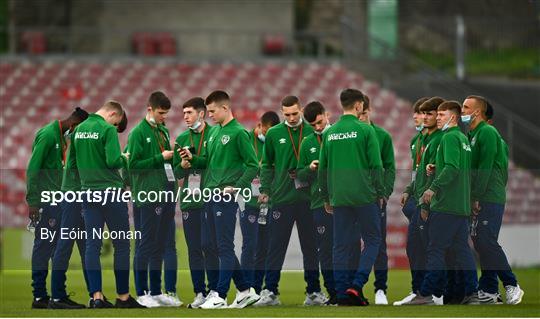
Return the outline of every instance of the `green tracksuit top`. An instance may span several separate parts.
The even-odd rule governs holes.
[[[81,186],[79,174],[76,163],[75,156],[71,156],[71,153],[75,153],[74,147],[74,143],[70,143],[69,148],[67,152],[66,164],[64,169],[63,174],[61,189],[63,191],[77,191],[81,190]]]
[[[447,213],[463,216],[470,216],[471,211],[470,190],[471,149],[467,137],[460,130],[457,126],[448,129],[444,134],[441,139],[437,152],[435,164],[436,165],[435,178],[429,188],[435,192],[430,205],[431,211]]]
[[[135,204],[139,207],[146,203],[139,202],[137,194],[141,191],[147,192],[152,191],[156,192],[174,189],[174,183],[168,182],[164,167],[165,163],[171,164],[172,169],[172,160],[164,160],[162,152],[166,150],[171,150],[170,139],[168,129],[163,125],[159,124],[154,127],[144,117],[131,131],[128,136],[127,151],[129,154],[128,163],[132,193]]]
[[[260,172],[260,167],[261,165],[264,148],[264,143],[261,141],[259,139],[255,134],[254,129],[249,132],[249,138],[255,150],[259,166],[259,168],[258,172]],[[255,207],[253,208],[258,208],[261,206],[258,202],[258,196],[252,196],[251,200],[246,202],[246,206]]]
[[[82,190],[104,190],[109,187],[114,188],[122,188],[124,183],[119,171],[125,164],[125,159],[121,154],[121,150],[116,127],[106,122],[104,118],[97,114],[90,114],[86,120],[76,127],[72,140],[74,152],[70,152],[70,156],[74,157],[76,165],[79,171]]]
[[[506,143],[500,135],[496,128],[483,121],[482,120],[475,129],[469,132],[469,138],[472,150],[471,199],[486,202],[501,204],[505,204],[506,200],[506,188],[508,177],[508,149]]]
[[[393,191],[396,176],[396,172],[394,152],[392,139],[390,134],[383,128],[371,123],[371,125],[374,129],[379,143],[383,168],[384,170],[383,181],[385,192],[384,194],[386,198],[389,198]]]
[[[423,137],[422,145],[424,145],[423,150],[421,157],[420,162],[417,169],[416,179],[412,186],[414,190],[412,194],[417,202],[417,206],[422,206],[426,209],[429,207],[426,205],[422,205],[421,199],[424,193],[430,186],[434,179],[434,175],[427,176],[426,166],[429,164],[435,164],[437,154],[437,150],[441,140],[444,133],[443,131],[438,129],[430,134],[426,133]]]
[[[294,180],[289,177],[289,170],[296,170],[302,141],[306,137],[313,133],[313,128],[304,121],[299,127],[293,128],[288,127],[285,123],[281,123],[269,129],[266,134],[261,172],[261,192],[270,196],[273,205],[283,205],[309,201],[309,197],[308,193],[301,189],[296,189]]]
[[[312,161],[319,160],[320,154],[320,148],[322,141],[322,135],[319,135],[314,132],[314,133],[304,138],[300,150],[300,155],[297,168],[297,177],[302,181],[310,183],[310,208],[313,210],[324,206],[324,200],[321,195],[318,180],[317,171],[312,171],[309,167]]]
[[[412,196],[414,192],[414,181],[412,177],[414,175],[416,175],[416,171],[418,162],[421,155],[422,139],[423,135],[421,130],[411,139],[410,144],[411,157],[412,161],[411,178],[411,182],[406,188],[404,192]]]
[[[176,179],[183,179],[182,188],[189,188],[188,182],[190,173],[195,173],[201,175],[200,188],[200,192],[204,186],[204,180],[203,176],[204,171],[191,169],[189,170],[185,170],[180,166],[181,162],[181,158],[177,150],[185,147],[194,148],[194,155],[201,155],[206,147],[212,131],[213,127],[205,122],[204,129],[200,132],[195,131],[188,129],[180,134],[176,139],[175,144],[175,152],[173,158],[173,163]],[[183,190],[180,194],[181,198],[180,204],[180,208],[183,212],[195,209],[201,209],[203,206],[203,201],[195,201],[193,196],[186,201],[183,200],[187,194]]]
[[[30,207],[39,207],[42,205],[41,200],[41,191],[57,191],[61,189],[64,154],[66,147],[66,142],[61,131],[60,122],[55,120],[41,128],[36,134],[32,147],[32,153],[27,166],[26,175],[26,183],[27,187],[26,200]]]
[[[193,168],[200,169],[207,169],[205,176],[205,188],[213,189],[231,186],[242,189],[251,188],[251,182],[257,174],[258,168],[258,164],[254,149],[249,138],[249,134],[244,128],[236,119],[232,119],[230,122],[223,126],[215,126],[212,130],[205,149],[201,156],[193,156],[192,162]]]
[[[332,206],[363,206],[376,203],[377,198],[382,198],[385,193],[383,182],[383,171],[380,148],[375,131],[372,126],[362,122],[353,115],[346,114],[341,116],[340,120],[330,127],[324,134],[320,153],[318,174],[322,198]]]

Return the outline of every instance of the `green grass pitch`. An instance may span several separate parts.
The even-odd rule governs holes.
[[[399,307],[389,306],[349,307],[302,307],[305,286],[302,273],[297,271],[283,272],[280,284],[282,306],[270,308],[249,308],[238,310],[202,310],[182,308],[136,309],[119,309],[95,310],[90,309],[78,310],[30,310],[31,298],[30,273],[23,260],[18,260],[19,250],[26,240],[17,240],[21,235],[20,231],[2,231],[3,251],[2,249],[3,270],[0,274],[0,317],[7,317],[210,317],[540,317],[540,269],[536,268],[516,270],[516,274],[525,293],[522,304],[516,306],[504,305],[478,306],[445,306],[441,307],[429,306]],[[410,288],[410,273],[406,270],[392,270],[389,274],[389,282],[388,297],[390,302],[400,299],[406,295]],[[178,248],[180,267],[178,282],[178,293],[185,305],[193,299],[191,280],[185,266],[186,254],[184,244],[179,239]],[[82,274],[78,264],[78,254],[72,260],[73,269],[68,272],[67,292],[75,292],[74,300],[87,303],[88,297]],[[103,275],[104,293],[112,300],[115,296],[114,279],[112,271],[105,271]],[[366,296],[373,302],[373,274],[365,290]],[[235,287],[232,284],[229,302],[234,298]],[[110,255],[102,263],[110,266]],[[131,293],[134,293],[133,277],[131,273]]]

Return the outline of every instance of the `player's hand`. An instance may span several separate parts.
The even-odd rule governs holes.
[[[427,221],[429,214],[429,212],[427,210],[423,209],[421,209],[421,219],[425,222]]]
[[[309,166],[310,170],[315,171],[317,171],[319,163],[319,160],[313,160],[310,164]]]
[[[435,172],[436,166],[433,164],[427,164],[426,168],[426,172],[427,176],[430,176],[434,174]]]
[[[39,208],[37,207],[29,207],[29,219],[35,222],[39,221]]]
[[[292,169],[288,171],[288,174],[290,178],[294,180],[295,178],[296,180],[296,170]]]
[[[333,207],[329,204],[331,203],[326,202],[325,201],[324,206],[326,213],[331,214],[333,214]]]
[[[164,150],[162,153],[163,158],[164,160],[168,160],[172,159],[174,152],[175,151],[169,150]]]
[[[479,201],[473,201],[472,207],[472,211],[473,215],[477,216],[480,212],[481,211],[481,207],[479,203]]]
[[[185,159],[189,161],[192,160],[192,155],[188,148],[187,147],[185,148],[179,149],[179,154],[183,160],[184,159]]]
[[[404,206],[406,203],[409,197],[409,194],[407,193],[403,193],[401,197],[400,202],[401,207],[405,207]]]
[[[423,203],[430,204],[433,196],[435,194],[433,190],[429,189],[427,189],[423,194],[422,199]]]
[[[191,167],[191,163],[186,159],[182,159],[181,163],[180,164],[183,169],[190,169]]]
[[[269,199],[269,196],[267,194],[263,193],[261,193],[258,197],[258,203],[268,203]]]

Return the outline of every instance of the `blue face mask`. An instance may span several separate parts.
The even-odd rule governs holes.
[[[423,130],[424,129],[424,125],[422,124],[420,125],[415,127],[416,131],[419,132]]]
[[[471,114],[467,115],[463,115],[461,116],[461,120],[464,124],[469,125],[470,125],[473,120],[474,120],[476,116],[472,117],[474,116]]]

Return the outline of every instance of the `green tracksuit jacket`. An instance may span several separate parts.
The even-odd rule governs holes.
[[[333,125],[324,133],[319,160],[320,161],[318,174],[321,192],[324,200],[329,202],[331,206],[364,206],[369,204],[376,203],[377,198],[382,198],[385,194],[383,182],[383,171],[380,148],[376,134],[373,127],[360,121],[353,115],[342,115],[338,122]]]
[[[135,203],[139,207],[145,203],[139,202],[137,194],[141,191],[148,192],[156,192],[174,189],[172,183],[167,180],[164,165],[166,163],[170,164],[172,169],[172,160],[164,160],[162,152],[166,150],[171,150],[170,139],[168,130],[164,125],[158,124],[154,128],[144,117],[131,131],[128,137],[127,150],[129,154],[128,164],[131,184],[131,189]]]
[[[460,130],[457,126],[448,129],[442,137],[438,148],[435,162],[436,168],[434,180],[429,188],[435,192],[430,205],[431,211],[449,213],[464,216],[470,216],[471,211],[470,190],[471,148],[467,137]]]
[[[114,188],[121,188],[125,185],[119,171],[125,164],[125,159],[121,154],[121,150],[116,127],[106,122],[104,118],[96,114],[90,114],[87,120],[78,125],[72,138],[73,147],[70,156],[74,157],[76,165],[79,171],[82,190],[104,190],[109,187]]]
[[[296,170],[302,141],[307,136],[313,133],[313,128],[304,121],[298,128],[289,128],[285,123],[281,123],[269,129],[266,135],[264,146],[264,151],[261,172],[261,193],[269,194],[273,205],[286,205],[309,200],[308,192],[296,189],[294,180],[289,177],[289,170]]]
[[[505,204],[506,200],[506,186],[508,178],[508,149],[506,143],[500,135],[496,128],[483,121],[478,124],[478,126],[468,134],[472,150],[472,158],[471,169],[472,167],[471,199],[487,202],[501,204]]]
[[[389,198],[393,191],[396,176],[396,172],[394,152],[392,139],[390,134],[384,129],[372,123],[371,124],[375,131],[379,143],[383,168],[384,170],[383,181],[385,192],[385,197]]]
[[[229,186],[243,189],[251,187],[251,182],[257,174],[258,168],[258,164],[254,149],[249,138],[249,133],[234,119],[223,126],[216,126],[211,132],[206,148],[201,156],[193,156],[192,163],[194,169],[206,169],[205,180],[205,188],[223,188]]]
[[[177,150],[186,147],[193,147],[195,155],[201,155],[206,147],[211,134],[213,127],[205,122],[205,127],[200,133],[189,129],[183,132],[176,138],[175,147],[175,151],[173,159],[173,163],[176,177],[183,180],[182,188],[189,188],[188,182],[189,180],[188,174],[193,173],[200,174],[201,178],[200,184],[200,192],[204,186],[204,171],[191,169],[189,170],[185,170],[180,166],[181,162],[181,158]],[[181,193],[181,198],[180,207],[182,211],[187,211],[195,209],[201,209],[204,203],[201,201],[195,201],[193,196],[186,201],[183,200],[187,194],[183,190]]]
[[[26,175],[26,183],[27,187],[26,200],[30,207],[39,207],[42,205],[41,200],[41,191],[57,191],[61,189],[64,152],[66,148],[66,142],[62,134],[59,121],[55,120],[40,129],[36,134],[32,147],[32,153],[27,166]]]
[[[300,150],[300,155],[297,168],[297,175],[299,179],[310,184],[310,208],[313,210],[324,206],[324,200],[322,197],[318,180],[317,171],[312,171],[309,166],[313,160],[319,160],[320,154],[320,146],[322,142],[322,136],[318,134],[314,133],[306,137],[302,143]]]

